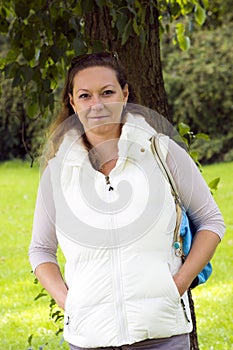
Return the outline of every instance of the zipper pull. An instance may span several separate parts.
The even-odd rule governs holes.
[[[105,176],[106,184],[106,185],[110,185],[108,190],[111,191],[115,189],[111,186],[111,185],[110,181],[109,176]]]

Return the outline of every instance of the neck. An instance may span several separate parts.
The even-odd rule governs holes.
[[[120,137],[122,125],[121,124],[117,124],[115,125],[111,124],[106,126],[106,130],[105,130],[102,132],[98,132],[98,129],[96,132],[96,129],[93,129],[86,131],[85,135],[87,140],[90,145],[91,149],[93,147],[98,147],[107,143],[110,141],[117,140],[118,142],[119,137]]]
[[[89,132],[86,133],[83,138],[86,145],[89,151],[89,157],[92,164],[95,169],[100,171],[106,174],[114,167],[118,158],[118,141],[120,136],[121,126],[119,131],[119,125],[117,130],[113,130],[113,132],[106,134],[96,134]]]

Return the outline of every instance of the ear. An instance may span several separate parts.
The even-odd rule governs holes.
[[[69,93],[69,101],[74,111],[75,114],[76,112],[75,104],[74,103],[72,94]]]
[[[124,99],[123,97],[124,102],[127,102],[128,100],[129,92],[128,88],[128,84],[125,84],[125,85],[122,91],[123,91],[123,93]]]

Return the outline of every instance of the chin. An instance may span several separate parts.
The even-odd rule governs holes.
[[[113,122],[109,123],[106,123],[94,126],[91,126],[88,130],[87,128],[86,133],[90,133],[98,135],[106,135],[106,137],[110,136],[110,134],[112,138],[115,138],[120,136],[121,127],[121,123],[120,122],[118,123]]]

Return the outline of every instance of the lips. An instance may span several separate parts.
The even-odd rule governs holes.
[[[108,116],[90,116],[92,117],[88,117],[88,119],[96,120],[105,119],[103,118],[108,118]]]

